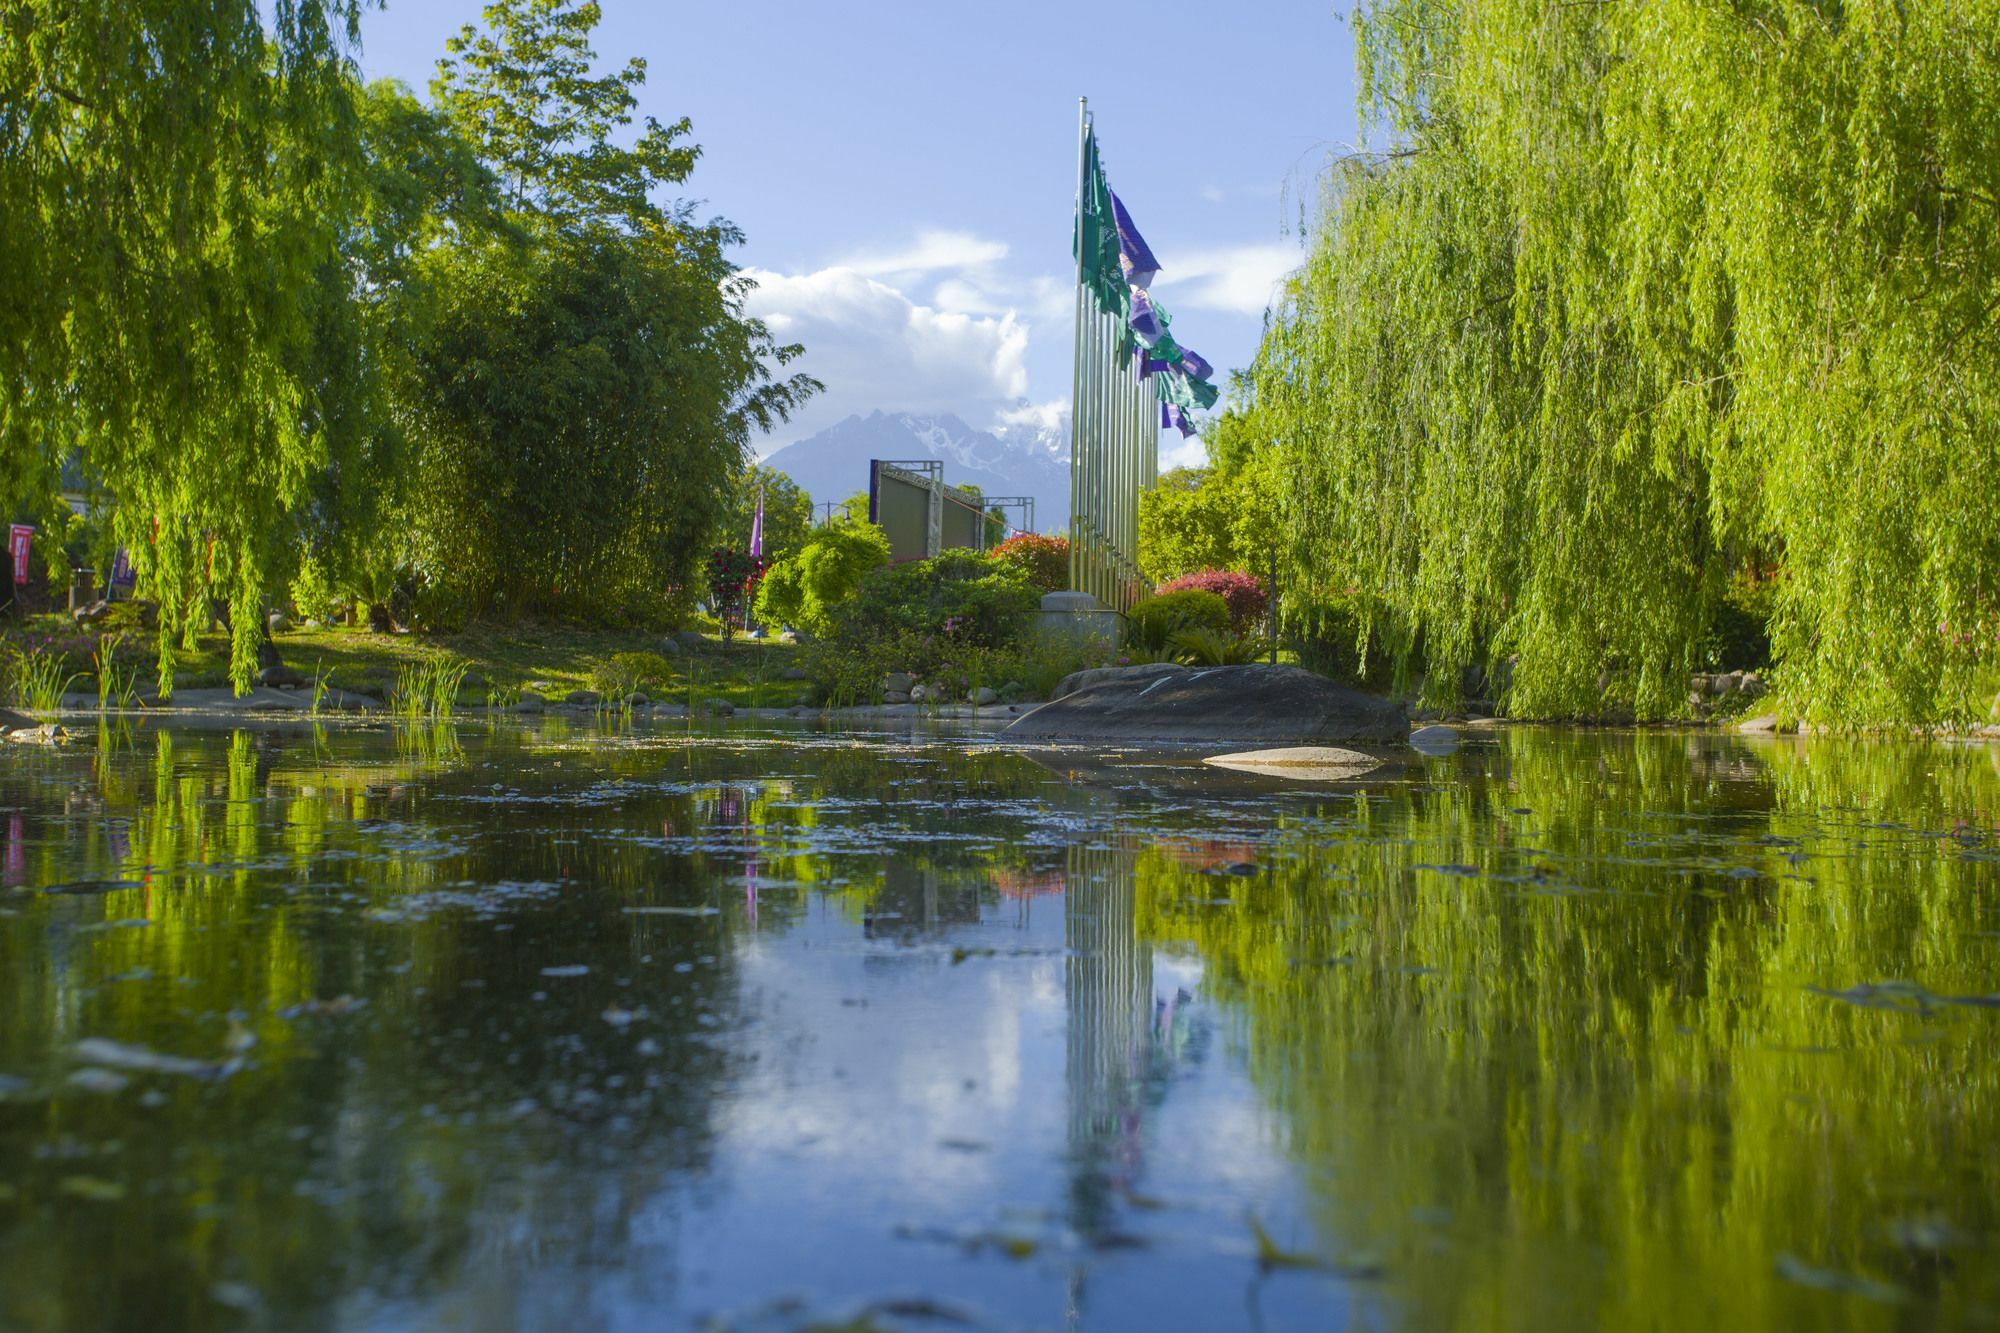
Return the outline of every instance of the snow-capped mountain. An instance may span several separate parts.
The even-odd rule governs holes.
[[[865,417],[857,415],[784,448],[761,461],[788,474],[818,502],[838,501],[868,487],[869,460],[941,460],[947,485],[976,485],[989,496],[1028,495],[1036,500],[1036,528],[1047,532],[1068,527],[1069,457],[1067,420],[1054,414],[1026,407],[1003,415],[998,431],[977,430],[952,414],[931,416],[877,411]]]

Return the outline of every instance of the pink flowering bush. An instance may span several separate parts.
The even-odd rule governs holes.
[[[1185,575],[1160,585],[1156,591],[1160,594],[1191,590],[1212,592],[1222,597],[1229,610],[1230,628],[1237,634],[1249,633],[1261,623],[1268,605],[1268,591],[1255,575],[1243,572],[1211,569]]]

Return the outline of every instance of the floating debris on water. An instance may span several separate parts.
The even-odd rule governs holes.
[[[70,1051],[80,1062],[133,1072],[159,1073],[179,1076],[208,1077],[220,1072],[222,1065],[157,1052],[145,1047],[102,1038],[88,1038],[75,1043]]]
[[[1776,1273],[1789,1281],[1818,1290],[1855,1295],[1883,1304],[1900,1304],[1908,1299],[1908,1293],[1891,1284],[1860,1275],[1811,1265],[1789,1253],[1781,1253],[1774,1263]]]

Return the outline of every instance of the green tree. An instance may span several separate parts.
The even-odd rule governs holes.
[[[831,516],[831,521],[869,523],[869,496],[866,490],[855,492],[841,501]]]
[[[1222,502],[1224,486],[1210,484],[1209,468],[1176,468],[1161,475],[1154,487],[1141,495],[1139,522],[1139,559],[1142,572],[1156,583],[1202,569],[1228,568],[1235,551],[1230,539],[1230,513]]]
[[[1281,455],[1293,591],[1360,589],[1381,612],[1362,630],[1443,682],[1464,662],[1518,655],[1511,704],[1520,713],[1564,714],[1623,703],[1649,715],[1679,710],[1719,599],[1739,569],[1778,567],[1772,632],[1781,688],[1809,716],[1844,721],[1968,720],[1985,712],[1975,688],[2000,647],[2000,534],[1989,500],[2000,466],[2000,339],[1993,334],[2000,261],[2000,4],[1661,0],[1554,6],[1523,0],[1382,0],[1357,9],[1363,106],[1393,154],[1344,160],[1330,172],[1307,259],[1273,320],[1254,369],[1256,429]]]
[[[825,525],[816,529],[798,552],[772,567],[759,585],[756,604],[757,619],[769,625],[785,625],[817,635],[825,635],[832,626],[834,609],[854,596],[866,573],[890,562],[890,547],[886,535],[875,525],[859,520]]]
[[[590,76],[597,6],[556,0],[503,0],[485,9],[486,31],[469,27],[453,40],[432,91],[444,119],[499,179],[512,232],[461,236],[417,255],[413,268],[426,293],[422,320],[409,323],[392,395],[412,424],[411,542],[415,572],[450,610],[615,614],[687,584],[724,514],[752,432],[771,426],[819,386],[807,377],[778,373],[801,349],[777,344],[741,307],[749,285],[726,256],[741,234],[724,220],[695,223],[688,208],[656,205],[655,192],[684,182],[697,157],[685,121],[667,127],[649,119],[625,145],[645,62],[636,60],[614,75]]]
[[[309,480],[309,499],[299,515],[299,555],[323,593],[373,602],[377,619],[385,617],[394,585],[413,576],[415,555],[408,515],[413,456],[409,414],[390,398],[391,383],[409,383],[408,354],[435,322],[433,273],[442,265],[418,262],[454,245],[525,239],[502,209],[498,179],[440,113],[420,102],[401,84],[382,80],[363,89],[358,97],[367,183],[337,264],[321,268],[316,296],[326,334],[319,340],[321,376],[349,382],[347,393],[325,395],[343,408],[326,420],[328,452]]]
[[[319,374],[322,340],[341,323],[342,303],[327,304],[327,277],[362,190],[349,57],[358,6],[351,0],[298,0],[275,7],[268,31],[252,0],[190,6],[167,0],[81,6],[48,0],[6,0],[0,8],[0,268],[9,278],[0,306],[0,507],[28,510],[55,531],[59,467],[74,451],[111,506],[116,536],[161,604],[161,685],[171,688],[171,639],[205,624],[211,593],[234,610],[233,679],[244,688],[255,668],[265,590],[292,541],[291,517],[328,448],[327,424],[349,410],[352,378]]]
[[[733,484],[719,539],[746,549],[760,494],[764,504],[763,555],[767,563],[776,563],[801,549],[813,528],[813,499],[785,473],[760,464],[752,464],[743,469]]]

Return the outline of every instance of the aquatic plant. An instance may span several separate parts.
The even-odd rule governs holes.
[[[330,690],[330,680],[332,668],[322,666],[316,661],[312,681],[312,690],[309,713],[315,716],[319,715]]]
[[[101,639],[93,652],[99,712],[107,712],[113,708],[130,709],[136,701],[138,668],[131,664],[120,664],[117,660],[118,651],[122,644],[122,635],[113,634]]]
[[[15,703],[31,713],[46,715],[57,712],[68,689],[82,674],[67,671],[67,655],[46,651],[37,645],[16,651],[9,666],[10,691]]]
[[[444,719],[451,717],[468,664],[462,660],[437,655],[399,668],[393,698],[393,710],[397,716],[410,720],[427,718]]]

